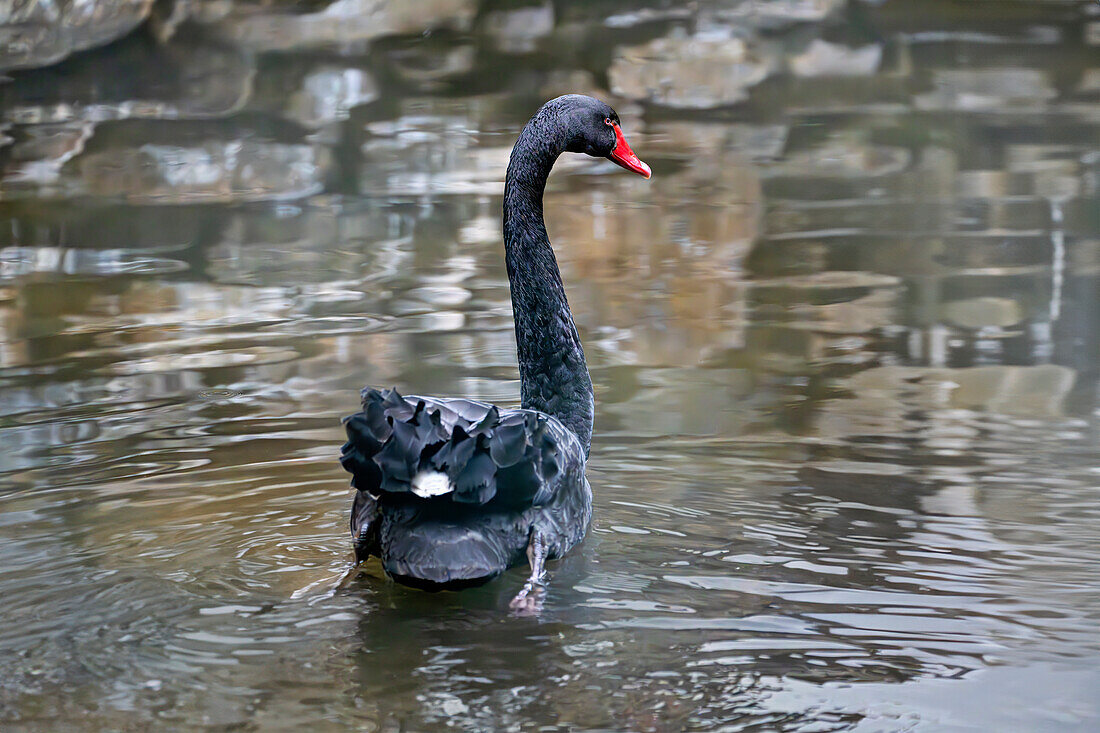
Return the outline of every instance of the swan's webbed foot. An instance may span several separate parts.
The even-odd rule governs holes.
[[[510,602],[510,609],[520,616],[536,616],[541,612],[546,593],[544,585],[528,579],[523,588]]]
[[[519,615],[536,615],[541,612],[546,593],[546,589],[542,582],[545,577],[545,563],[547,552],[547,544],[544,538],[537,530],[532,530],[527,550],[531,573],[521,590],[510,602],[510,608]]]

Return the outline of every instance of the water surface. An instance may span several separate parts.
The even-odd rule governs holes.
[[[1100,684],[1100,19],[1085,2],[794,2],[501,4],[448,1],[362,20],[363,4],[197,4],[155,16],[114,43],[58,60],[55,46],[29,47],[37,57],[6,63],[0,161],[0,726],[6,729],[205,730],[1096,730]],[[633,147],[655,170],[649,182],[588,158],[563,159],[548,185],[545,212],[597,388],[597,424],[589,475],[595,494],[595,522],[584,544],[554,566],[542,616],[522,619],[506,611],[525,570],[464,593],[427,594],[391,584],[374,561],[339,586],[351,563],[347,478],[338,465],[341,425],[364,384],[517,404],[519,388],[499,221],[504,163],[518,129],[545,98],[568,91],[592,92],[615,103]]]

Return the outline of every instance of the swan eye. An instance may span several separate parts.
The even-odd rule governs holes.
[[[604,123],[608,126],[612,126],[613,124],[610,118],[605,118]]]

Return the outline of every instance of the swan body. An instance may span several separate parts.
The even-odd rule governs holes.
[[[400,395],[396,389],[362,391],[362,410],[344,419],[348,438],[340,457],[356,491],[349,522],[358,561],[378,555],[386,572],[398,582],[430,590],[455,589],[485,582],[526,559],[531,565],[531,576],[512,606],[530,605],[542,576],[544,560],[560,557],[584,537],[591,518],[592,492],[584,473],[592,434],[594,404],[591,380],[543,220],[542,196],[547,176],[561,152],[577,152],[605,158],[648,178],[650,169],[633,154],[622,135],[617,114],[601,101],[581,95],[564,95],[545,104],[524,127],[513,150],[506,177],[504,201],[505,255],[511,290],[521,385],[521,409],[504,409],[475,400]]]
[[[359,559],[378,554],[387,573],[405,584],[428,589],[451,588],[478,584],[523,561],[532,530],[543,534],[549,558],[563,554],[584,536],[591,514],[591,491],[584,476],[585,452],[576,435],[553,417],[528,409],[502,410],[485,402],[399,395],[395,390],[364,390],[364,410],[346,421],[349,439],[341,459],[357,490],[350,525]]]

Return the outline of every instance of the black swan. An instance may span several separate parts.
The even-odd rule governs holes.
[[[533,603],[546,560],[561,556],[585,536],[590,519],[592,495],[585,473],[593,425],[594,402],[591,380],[544,223],[542,200],[546,180],[558,156],[564,151],[606,158],[649,179],[651,169],[634,154],[623,136],[615,110],[599,100],[581,95],[564,95],[548,102],[527,122],[512,151],[506,175],[503,224],[506,262],[513,306],[521,387],[521,409],[504,409],[470,399],[402,396],[395,390],[364,389],[361,411],[344,419],[348,438],[340,458],[356,489],[350,524],[357,561],[378,555],[386,572],[397,582],[429,590],[452,589],[481,584],[527,558],[531,568],[530,578],[511,604],[519,609]]]

